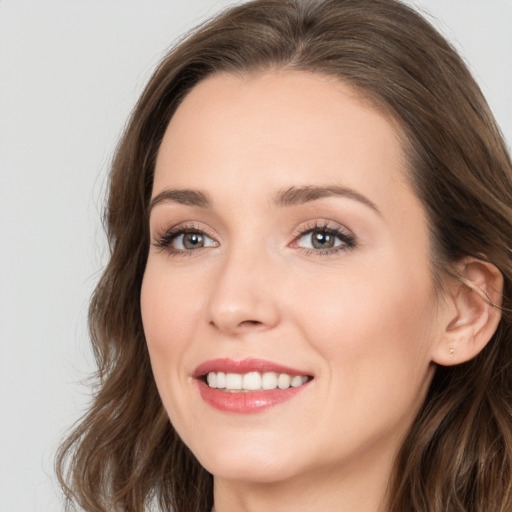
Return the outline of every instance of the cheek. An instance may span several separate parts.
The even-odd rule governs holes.
[[[191,329],[195,322],[199,311],[202,307],[200,301],[202,295],[198,292],[199,284],[193,279],[180,279],[180,273],[171,273],[160,262],[156,262],[150,258],[145,272],[141,290],[141,311],[145,334],[150,352],[158,353],[162,355],[179,351],[180,345],[184,345],[191,334]]]
[[[190,377],[186,370],[188,353],[186,348],[190,346],[197,322],[197,313],[201,306],[198,300],[197,289],[189,284],[195,280],[179,280],[179,273],[170,273],[163,262],[153,260],[149,258],[141,289],[141,313],[146,341],[156,384],[165,407],[171,417],[172,411],[181,410],[183,406],[180,401],[180,395],[174,391],[191,385]]]
[[[196,410],[191,417],[190,410],[189,394],[193,384],[186,369],[190,367],[190,348],[198,322],[198,315],[201,307],[197,286],[190,286],[195,280],[181,277],[180,273],[170,272],[166,263],[149,258],[141,289],[141,311],[145,336],[154,377],[162,402],[174,427],[181,433],[181,437],[185,440],[196,431],[199,424],[199,418],[195,418]]]
[[[375,276],[371,280],[353,277],[343,280],[346,286],[326,287],[321,295],[310,292],[303,311],[297,311],[297,315],[305,319],[302,324],[307,337],[325,362],[330,392],[326,393],[325,408],[334,412],[330,417],[319,418],[319,430],[332,431],[333,427],[355,443],[363,437],[370,442],[383,436],[400,436],[407,430],[424,398],[433,374],[429,356],[429,345],[431,341],[430,318],[426,312],[433,307],[426,283],[410,280],[391,283],[392,279]]]
[[[413,393],[422,391],[430,373],[430,349],[435,337],[434,322],[436,299],[428,269],[424,271],[407,272],[402,265],[390,261],[389,265],[362,267],[356,272],[327,277],[323,280],[301,282],[302,289],[294,294],[295,317],[301,324],[306,337],[328,363],[332,372],[332,379],[340,381],[339,389],[348,395],[357,396],[366,392],[377,396],[392,392],[404,397],[408,389]],[[295,299],[302,296],[300,302]],[[418,389],[413,390],[414,383]]]
[[[426,272],[409,272],[401,265],[390,262],[390,265],[376,265],[361,266],[357,269],[350,267],[323,275],[317,274],[314,279],[298,279],[294,285],[295,292],[291,297],[290,308],[296,308],[298,312],[297,317],[310,320],[311,327],[319,333],[326,332],[323,338],[327,344],[331,341],[334,347],[338,345],[340,339],[349,343],[358,339],[365,333],[377,330],[380,334],[379,338],[397,336],[401,333],[422,332],[432,317],[435,304],[435,296],[430,275]]]

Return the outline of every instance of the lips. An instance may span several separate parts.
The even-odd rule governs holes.
[[[252,372],[266,372],[287,373],[293,375],[304,375],[303,371],[299,369],[293,368],[261,359],[245,359],[240,361],[236,361],[228,358],[220,358],[205,362],[197,367],[193,374],[196,379],[210,372],[240,373],[242,374]]]
[[[196,368],[192,376],[196,379],[202,400],[219,411],[245,414],[258,412],[275,405],[288,401],[305,389],[313,377],[301,370],[258,359],[247,359],[240,361],[225,358],[207,361]]]

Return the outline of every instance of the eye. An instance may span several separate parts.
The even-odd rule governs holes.
[[[195,250],[200,248],[207,247],[215,246],[216,244],[212,239],[205,234],[201,232],[197,231],[184,231],[180,233],[175,235],[174,235],[169,244],[169,246],[176,250],[181,251]]]
[[[354,247],[356,240],[354,235],[345,229],[325,223],[326,224],[308,227],[298,234],[292,246],[304,249],[315,254],[332,254],[342,250],[346,250]]]
[[[164,249],[168,251],[172,255],[189,253],[203,248],[212,247],[217,247],[218,243],[211,237],[206,234],[203,230],[191,227],[178,227],[169,230],[155,238],[154,244],[157,248]]]
[[[305,248],[324,249],[330,249],[339,246],[343,243],[338,237],[333,234],[329,232],[325,231],[316,230],[308,233],[300,238],[298,244]]]

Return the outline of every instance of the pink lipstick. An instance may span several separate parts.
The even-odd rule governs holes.
[[[207,361],[198,366],[192,375],[196,380],[201,397],[206,403],[220,411],[238,413],[254,413],[289,400],[304,390],[313,377],[302,370],[259,359],[248,359],[237,361],[227,358]]]

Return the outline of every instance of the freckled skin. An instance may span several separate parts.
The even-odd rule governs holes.
[[[152,239],[179,225],[205,233],[206,246],[199,249],[183,248],[176,237],[171,248],[151,248],[141,291],[142,316],[155,377],[162,400],[178,433],[208,471],[214,474],[216,512],[265,510],[377,512],[381,504],[394,456],[425,395],[433,374],[432,351],[443,331],[430,267],[427,223],[422,205],[405,182],[404,156],[394,123],[361,100],[353,89],[332,79],[301,72],[281,71],[243,77],[216,75],[200,83],[189,93],[169,124],[156,163],[153,197],[168,188],[200,190],[210,198],[211,207],[188,206],[169,201],[156,204],[149,219]],[[260,358],[303,370],[315,379],[290,401],[250,415],[222,413],[203,402],[191,373],[203,361],[226,357],[233,359]],[[381,214],[353,198],[333,196],[290,206],[277,206],[271,201],[276,193],[294,186],[332,186],[348,187],[374,202]],[[343,228],[355,237],[355,246],[331,253],[315,252],[304,233],[312,226],[328,224]]]

